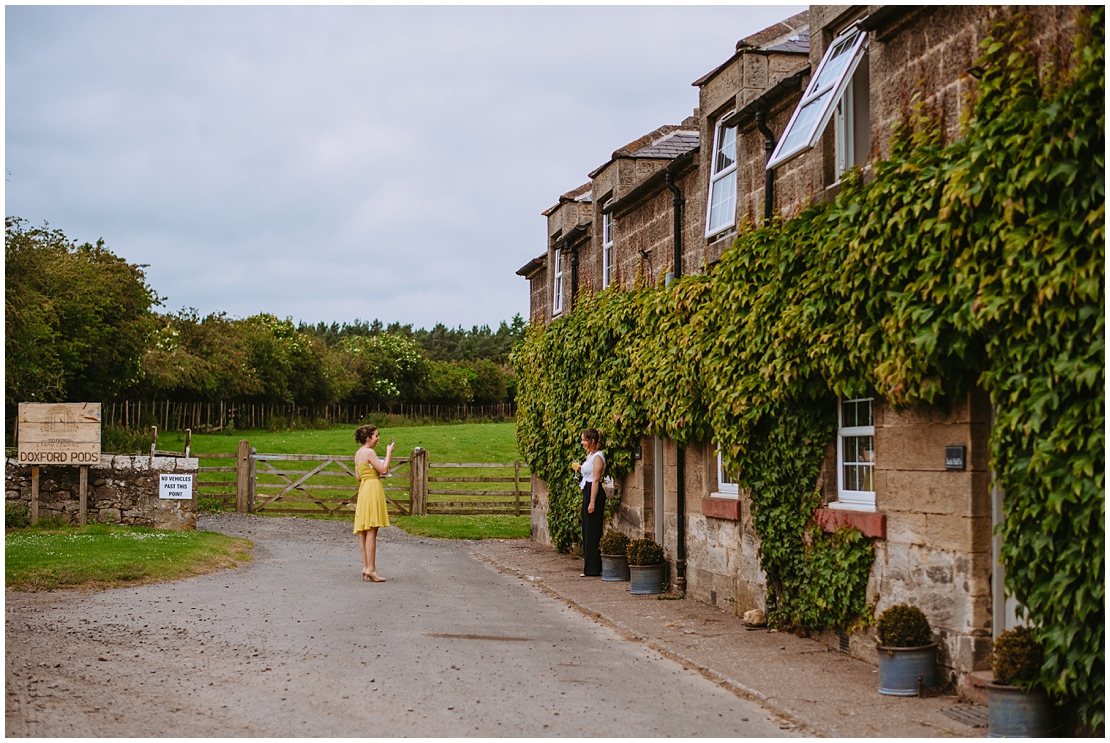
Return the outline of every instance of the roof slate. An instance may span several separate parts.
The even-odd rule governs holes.
[[[659,158],[672,159],[699,147],[699,132],[695,130],[677,130],[650,146],[635,153],[633,157],[638,158]]]

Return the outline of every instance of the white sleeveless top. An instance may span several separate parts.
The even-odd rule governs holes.
[[[584,482],[592,483],[596,481],[595,470],[595,458],[599,457],[603,463],[606,462],[603,451],[598,451],[586,456],[581,468],[581,472]]]

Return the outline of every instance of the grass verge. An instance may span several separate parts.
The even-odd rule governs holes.
[[[527,538],[531,536],[530,516],[492,515],[428,515],[426,516],[399,516],[391,517],[391,524],[397,526],[408,533],[419,536],[453,539],[504,539]]]
[[[100,590],[122,586],[166,581],[233,567],[252,558],[249,551],[255,545],[249,540],[203,531],[166,531],[149,528],[91,524],[84,527],[34,527],[5,530],[5,586],[16,590],[33,591],[80,587]]]

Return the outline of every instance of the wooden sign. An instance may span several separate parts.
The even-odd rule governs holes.
[[[22,464],[42,464],[85,465],[99,463],[101,453],[101,403],[20,403],[18,410],[18,461]]]

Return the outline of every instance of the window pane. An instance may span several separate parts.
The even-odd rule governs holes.
[[[801,109],[796,119],[779,151],[783,154],[787,154],[800,147],[808,146],[813,130],[819,122],[823,111],[832,93],[827,92],[812,100]]]
[[[844,437],[842,441],[843,453],[843,489],[853,491],[873,491],[874,457],[873,436],[860,436],[858,437]]]
[[[717,173],[729,167],[735,162],[736,156],[736,127],[727,127],[720,131],[719,138],[714,167],[714,173]]]
[[[872,405],[872,399],[861,399],[859,400],[850,400],[842,402],[842,427],[848,428],[852,427],[873,426]]]
[[[859,436],[855,437],[843,437],[843,444],[844,448],[843,453],[845,463],[873,463],[874,459],[873,442],[873,436]]]
[[[712,185],[710,217],[708,230],[711,232],[724,225],[732,224],[735,218],[736,180],[736,171],[715,181]]]
[[[826,86],[835,84],[837,79],[852,59],[848,53],[852,48],[858,36],[858,31],[840,40],[831,51],[819,77],[810,90],[816,91]]]

